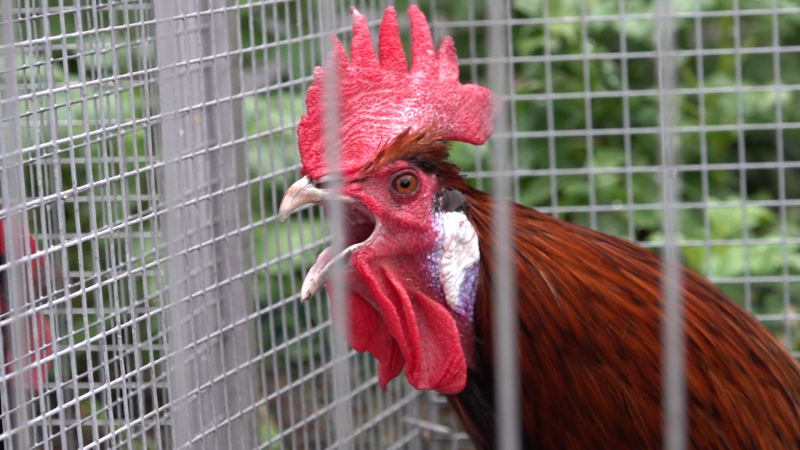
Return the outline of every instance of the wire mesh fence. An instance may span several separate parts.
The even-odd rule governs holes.
[[[344,436],[354,448],[473,448],[441,395],[417,391],[401,378],[380,389],[374,357],[345,348],[331,326],[331,305],[324,293],[300,303],[300,287],[316,256],[330,243],[331,229],[322,209],[305,208],[279,223],[278,209],[286,188],[301,176],[296,131],[315,66],[322,64],[332,32],[349,48],[353,5],[366,17],[375,42],[384,7],[395,5],[405,52],[410,48],[407,2],[383,0],[167,0],[10,0],[0,6],[2,157],[0,186],[3,379],[0,395],[0,440],[6,448],[68,449],[87,448],[334,448],[343,443],[342,410],[348,421]],[[667,254],[708,278],[761,320],[796,356],[800,350],[797,312],[800,290],[800,0],[544,1],[509,0],[502,5],[488,0],[418,1],[428,19],[436,46],[446,34],[454,38],[463,81],[493,87],[508,107],[492,142],[482,146],[454,143],[450,157],[478,189],[504,193],[519,203]],[[665,179],[674,181],[674,204],[664,192]],[[673,149],[663,161],[662,148]]]

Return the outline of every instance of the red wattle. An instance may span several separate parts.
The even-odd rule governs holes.
[[[385,390],[388,382],[399,374],[405,362],[397,343],[390,334],[379,312],[358,294],[353,293],[350,298],[350,336],[347,342],[359,353],[370,352],[378,361],[378,380],[381,388]]]
[[[374,305],[357,293],[351,293],[349,344],[360,353],[367,351],[377,359],[379,383],[384,390],[392,378],[396,377],[405,364],[405,375],[411,385],[419,390],[434,390],[443,394],[454,394],[462,391],[466,383],[467,365],[455,320],[444,305],[419,291],[407,291],[398,275],[389,270],[359,262],[359,258],[355,257],[350,261],[364,281]]]

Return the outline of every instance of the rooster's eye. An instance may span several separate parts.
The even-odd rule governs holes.
[[[393,180],[392,185],[393,189],[398,193],[404,195],[412,194],[417,188],[418,184],[418,180],[416,176],[412,174],[405,174],[398,177]]]

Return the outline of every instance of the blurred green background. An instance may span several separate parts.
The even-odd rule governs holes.
[[[42,248],[64,243],[66,251],[52,262],[66,267],[70,291],[92,285],[61,306],[70,318],[70,337],[62,327],[60,345],[74,345],[124,323],[135,324],[105,338],[107,343],[155,343],[103,358],[99,352],[76,353],[76,361],[64,361],[66,376],[74,362],[82,380],[101,379],[141,366],[144,379],[163,379],[161,356],[162,328],[157,310],[163,303],[156,261],[164,257],[163,242],[157,238],[159,150],[156,51],[152,7],[149,2],[80,2],[49,0],[49,9],[41,2],[25,2],[15,26],[17,42],[54,35],[47,45],[18,46],[17,60],[22,146],[26,150],[29,197],[44,199],[31,207],[32,226]],[[800,334],[793,316],[800,306],[800,281],[789,281],[800,274],[800,16],[796,9],[774,14],[762,0],[739,0],[739,15],[732,14],[733,0],[678,0],[674,2],[678,73],[676,103],[681,130],[676,139],[682,181],[680,231],[684,264],[717,282],[733,299],[761,316],[771,331],[800,351]],[[515,194],[519,202],[626,239],[632,239],[657,251],[661,240],[659,106],[653,0],[557,0],[512,0],[511,45],[514,55]],[[318,297],[304,306],[290,298],[326,240],[327,229],[317,210],[306,210],[280,225],[274,217],[285,187],[299,177],[295,132],[313,67],[321,62],[316,1],[261,2],[242,0],[231,8],[242,85],[241,110],[249,166],[261,349],[275,349],[264,359],[266,375],[291,379],[314,370],[327,359],[327,303]],[[486,83],[486,0],[442,1],[427,0],[418,2],[434,26],[436,44],[445,33],[454,37],[464,82]],[[479,187],[489,188],[481,174],[492,166],[489,148],[454,144],[452,157]],[[376,32],[384,4],[353,0]],[[404,42],[408,46],[404,1],[397,1]],[[96,414],[102,409],[87,399],[78,415]],[[800,0],[777,0],[781,8],[800,8]],[[112,230],[107,236],[85,239],[88,230]],[[341,16],[342,29],[349,29],[349,16]]]

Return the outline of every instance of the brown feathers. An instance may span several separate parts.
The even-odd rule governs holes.
[[[662,435],[659,325],[661,320],[661,262],[654,254],[631,243],[552,218],[519,205],[514,212],[517,277],[519,281],[520,353],[523,427],[528,448],[661,448]],[[800,446],[800,368],[784,348],[752,316],[724,296],[714,285],[685,269],[683,291],[687,352],[688,410],[691,448],[786,448]],[[492,367],[491,270],[491,209],[489,196],[474,190],[468,193],[467,213],[479,233],[482,255],[482,271],[475,317],[475,333],[485,343],[478,347],[484,362],[482,377],[491,378]],[[461,394],[450,402],[463,402]]]
[[[600,448],[623,449],[662,448],[661,378],[661,261],[653,253],[634,244],[547,216],[518,204],[513,211],[515,263],[518,283],[519,345],[521,376],[521,410],[524,448]],[[800,368],[787,351],[754,317],[727,298],[708,281],[690,271],[683,270],[683,289],[686,341],[689,434],[691,448],[765,449],[800,448]],[[480,235],[481,271],[474,321],[478,369],[469,373],[466,390],[448,399],[479,448],[494,449],[491,268],[493,243],[491,197],[467,185],[458,174],[458,168],[445,161],[447,148],[422,135],[400,137],[409,146],[390,146],[383,157],[404,158],[439,175],[445,187],[461,191],[467,199],[466,214]]]

